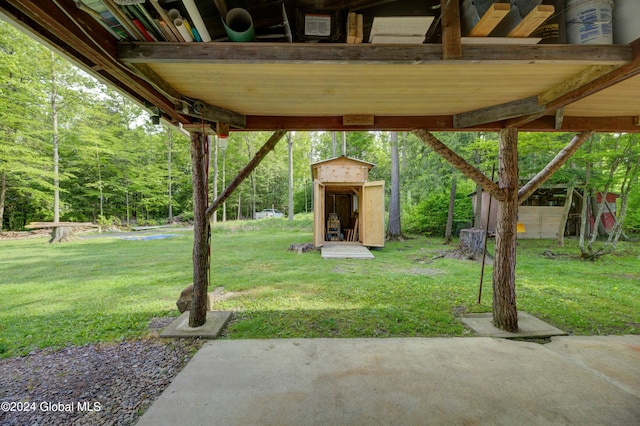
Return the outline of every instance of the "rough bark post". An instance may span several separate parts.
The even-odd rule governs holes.
[[[495,326],[506,331],[513,332],[518,330],[515,284],[516,246],[517,211],[518,207],[518,130],[514,128],[507,128],[500,131],[499,146],[499,176],[498,185],[505,195],[504,199],[498,202],[493,283],[493,321]]]
[[[193,259],[193,297],[190,310],[189,327],[198,327],[204,325],[206,321],[208,281],[208,250],[209,222],[206,213],[207,207],[205,147],[205,138],[201,133],[195,132],[190,135],[191,145],[192,176],[194,214],[194,234]]]
[[[423,129],[419,129],[412,132],[418,137],[435,152],[452,165],[465,176],[473,181],[497,200],[501,201],[505,199],[503,192],[499,189],[498,185],[493,182],[485,175],[445,145],[429,132]]]
[[[591,137],[594,132],[592,131],[584,131],[572,138],[569,144],[558,153],[547,165],[519,190],[518,201],[520,205],[537,189],[553,175],[561,166],[565,164],[578,149]]]
[[[206,208],[206,217],[209,218],[216,210],[231,194],[260,163],[264,158],[275,146],[285,134],[287,130],[279,129],[273,133],[271,137],[267,141],[247,164],[234,178],[229,184],[211,204]]]

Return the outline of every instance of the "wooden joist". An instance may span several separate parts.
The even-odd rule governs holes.
[[[487,37],[510,11],[510,3],[494,3],[489,8],[476,25],[471,30],[468,35],[471,37]]]
[[[511,6],[509,3],[493,3],[481,18],[477,24],[472,28],[468,35],[470,37],[487,37],[509,13]],[[551,5],[538,5],[532,9],[530,13],[517,25],[508,33],[508,37],[517,38],[526,38],[555,12],[555,7]]]
[[[517,25],[508,33],[508,37],[520,38],[527,37],[549,18],[555,11],[555,7],[551,5],[538,5]]]

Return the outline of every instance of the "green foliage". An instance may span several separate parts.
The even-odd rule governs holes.
[[[625,223],[625,227],[629,230],[636,233],[640,233],[640,191],[635,191],[629,198],[629,202],[626,220]]]
[[[122,225],[121,220],[115,216],[105,217],[101,215],[97,218],[96,222],[98,226],[102,229],[108,228],[112,226],[114,226],[118,227]]]
[[[193,211],[183,211],[180,215],[176,217],[179,220],[185,222],[192,222],[194,217]]]
[[[433,193],[421,201],[414,207],[405,210],[405,216],[403,220],[406,230],[411,233],[419,233],[431,236],[444,236],[449,206],[449,194],[441,193]],[[469,227],[473,220],[472,199],[465,194],[457,191],[454,208],[453,223],[452,229],[456,231],[463,228]]]

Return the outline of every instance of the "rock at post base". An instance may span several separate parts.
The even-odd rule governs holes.
[[[183,313],[191,308],[191,304],[193,296],[193,284],[189,284],[181,293],[179,298],[176,303],[178,309],[180,313]],[[213,300],[210,293],[207,293],[207,311],[213,311]]]

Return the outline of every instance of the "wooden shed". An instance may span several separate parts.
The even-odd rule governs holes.
[[[321,247],[328,241],[358,242],[368,247],[384,247],[384,181],[368,182],[368,174],[375,164],[343,156],[313,163],[311,169],[314,186],[314,246]]]
[[[518,239],[546,239],[557,238],[562,220],[566,216],[566,221],[563,227],[565,236],[579,236],[580,228],[583,194],[579,189],[572,189],[573,195],[570,205],[566,205],[568,186],[559,184],[540,188],[533,193],[523,204],[518,207],[518,223],[522,225],[517,235]],[[481,218],[481,224],[483,228],[487,222],[489,202],[491,202],[491,216],[488,223],[490,233],[494,233],[496,229],[498,202],[487,193],[483,191],[482,195]],[[601,233],[607,233],[612,229],[616,219],[616,204],[617,194],[607,193],[605,209],[601,216]],[[602,201],[602,193],[597,193],[589,204],[589,208],[587,212],[587,233],[591,234],[595,222],[594,217],[596,213],[598,204]],[[477,201],[474,195],[473,201],[475,210]]]

